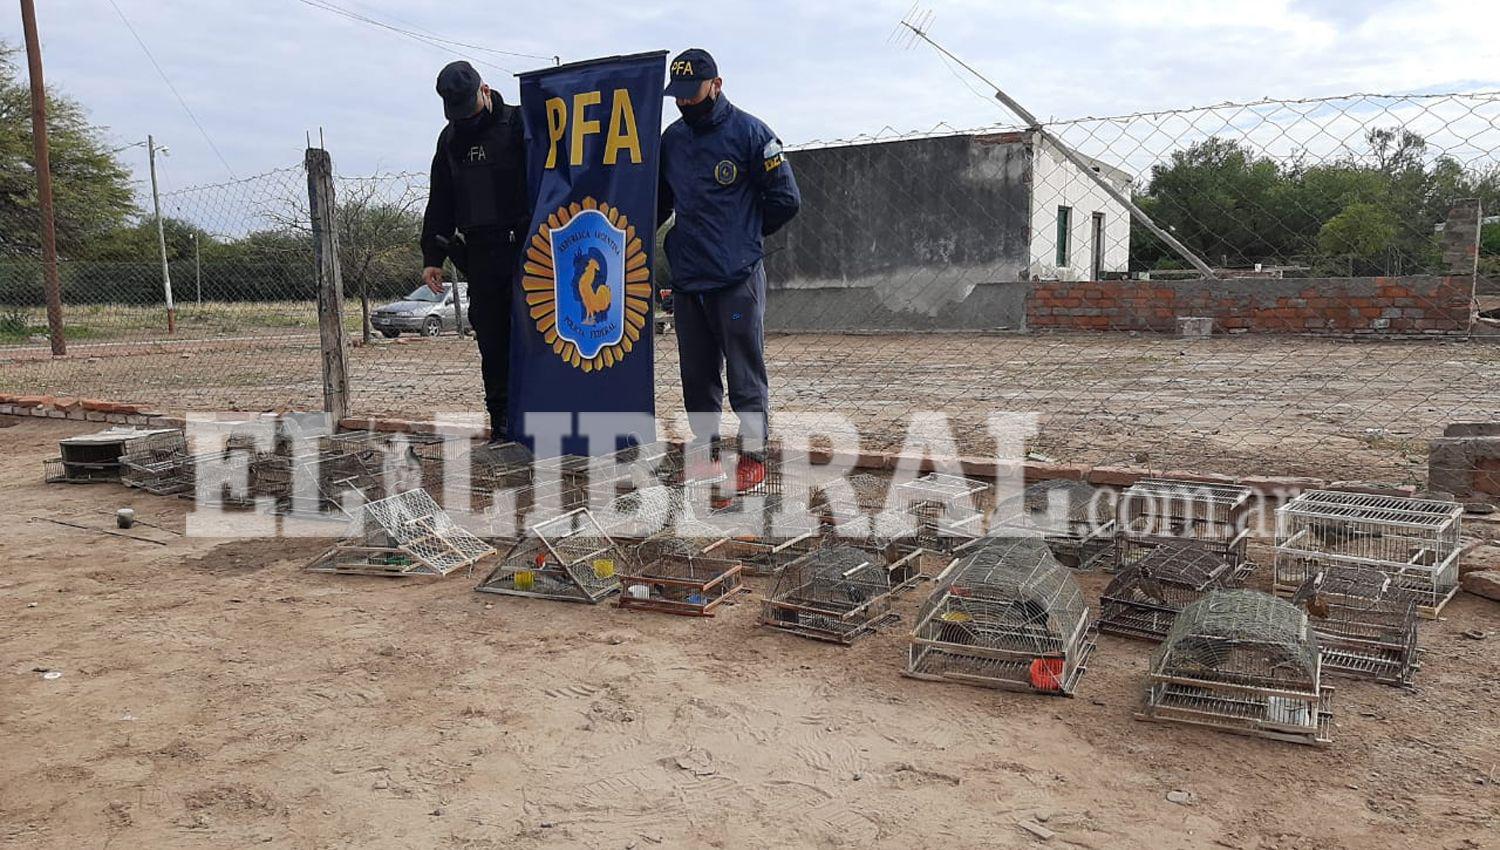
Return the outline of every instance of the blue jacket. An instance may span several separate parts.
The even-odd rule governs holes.
[[[763,237],[777,231],[799,211],[800,195],[779,140],[761,120],[733,106],[721,92],[705,127],[694,129],[678,118],[663,133],[658,201],[658,227],[675,211],[677,218],[664,243],[675,291],[705,292],[740,284],[763,258]]]

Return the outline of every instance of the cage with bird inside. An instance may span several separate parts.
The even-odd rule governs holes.
[[[494,548],[453,521],[424,490],[415,489],[363,504],[353,513],[347,536],[307,565],[308,571],[347,574],[393,576],[445,576],[460,568],[471,566],[495,552]]]
[[[857,473],[847,477],[810,485],[809,511],[824,526],[837,527],[878,513],[884,508],[889,483],[887,479],[867,473]]]
[[[1250,507],[1253,491],[1243,486],[1211,484],[1186,480],[1144,479],[1125,489],[1118,497],[1114,568],[1118,570],[1127,566],[1161,543],[1187,539],[1199,541],[1215,549],[1236,566],[1246,559],[1246,545],[1250,535]]]
[[[1212,590],[1238,588],[1254,568],[1246,561],[1237,566],[1228,561],[1223,553],[1200,541],[1183,540],[1161,543],[1116,573],[1101,595],[1098,628],[1101,632],[1154,641],[1163,641],[1181,609]]]
[[[713,617],[718,607],[749,591],[742,578],[743,566],[736,561],[706,553],[691,540],[673,537],[659,537],[643,540],[623,562],[619,576],[621,591],[617,604],[624,609],[653,611],[690,616]]]
[[[906,675],[917,678],[1069,696],[1074,693],[1095,643],[1089,609],[1072,573],[1056,560],[1047,544],[1039,537],[990,537],[970,546],[943,572],[918,615],[910,639]]]
[[[512,544],[491,572],[476,587],[477,591],[598,604],[621,588],[618,573],[624,560],[623,552],[587,509],[577,508],[560,515],[531,525],[521,537]]]
[[[1419,615],[1434,619],[1459,589],[1462,505],[1453,502],[1309,489],[1278,509],[1276,516],[1276,546],[1274,566],[1274,591],[1286,597],[1298,592],[1308,579],[1329,566],[1361,566],[1377,569],[1391,577],[1395,586],[1415,594]]]
[[[849,644],[899,619],[890,607],[893,595],[889,570],[881,557],[853,546],[834,544],[809,552],[787,564],[777,577],[771,593],[763,603],[761,621],[766,626],[822,641]]]
[[[1328,744],[1331,740],[1333,688],[1324,684],[1321,645],[1305,612],[1293,604],[1257,590],[1216,590],[1185,606],[1151,659],[1140,719],[1181,723],[1305,744]]]
[[[889,553],[893,559],[917,553],[919,566],[925,569],[930,561],[945,567],[958,550],[981,538],[984,533],[984,501],[989,486],[964,477],[934,472],[891,487],[888,505],[870,519],[870,547]]]
[[[1095,487],[1085,482],[1065,480],[1044,480],[1028,486],[1019,494],[997,504],[990,521],[989,534],[997,536],[1042,534],[1058,560],[1070,568],[1090,570],[1106,564],[1113,555],[1116,499],[1113,491]]]
[[[1416,597],[1384,572],[1375,568],[1355,565],[1330,565],[1308,578],[1290,600],[1306,612],[1321,646],[1324,669],[1331,673],[1409,688],[1420,665],[1418,659]]]

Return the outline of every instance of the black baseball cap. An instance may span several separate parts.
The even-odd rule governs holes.
[[[474,115],[478,108],[477,97],[482,81],[480,75],[468,61],[459,60],[450,63],[441,70],[437,78],[436,90],[443,100],[445,117],[451,120],[466,118]]]
[[[690,98],[696,95],[703,81],[719,77],[714,59],[705,49],[693,48],[684,51],[673,60],[669,67],[670,82],[665,89],[663,96],[677,98]]]

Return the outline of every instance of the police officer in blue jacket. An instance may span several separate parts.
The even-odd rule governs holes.
[[[677,215],[664,243],[670,266],[684,403],[696,446],[717,444],[724,391],[720,369],[727,374],[730,402],[740,421],[740,455],[736,471],[736,490],[744,493],[765,479],[764,455],[768,428],[769,392],[763,347],[766,281],[763,263],[763,239],[795,217],[800,205],[799,193],[780,141],[763,121],[733,106],[724,95],[714,59],[703,49],[688,49],[672,61],[665,96],[674,97],[683,117],[666,128],[662,138],[658,225]],[[689,478],[719,477],[716,458],[705,468],[687,470]]]

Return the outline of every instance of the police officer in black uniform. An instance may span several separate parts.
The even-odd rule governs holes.
[[[519,246],[532,217],[526,185],[524,132],[519,108],[505,104],[499,92],[493,91],[467,61],[456,61],[442,68],[436,84],[449,124],[440,132],[431,168],[430,192],[421,235],[424,283],[436,293],[444,292],[442,264],[448,258],[468,281],[468,319],[477,336],[492,440],[508,437],[507,404],[512,297],[518,265]]]

